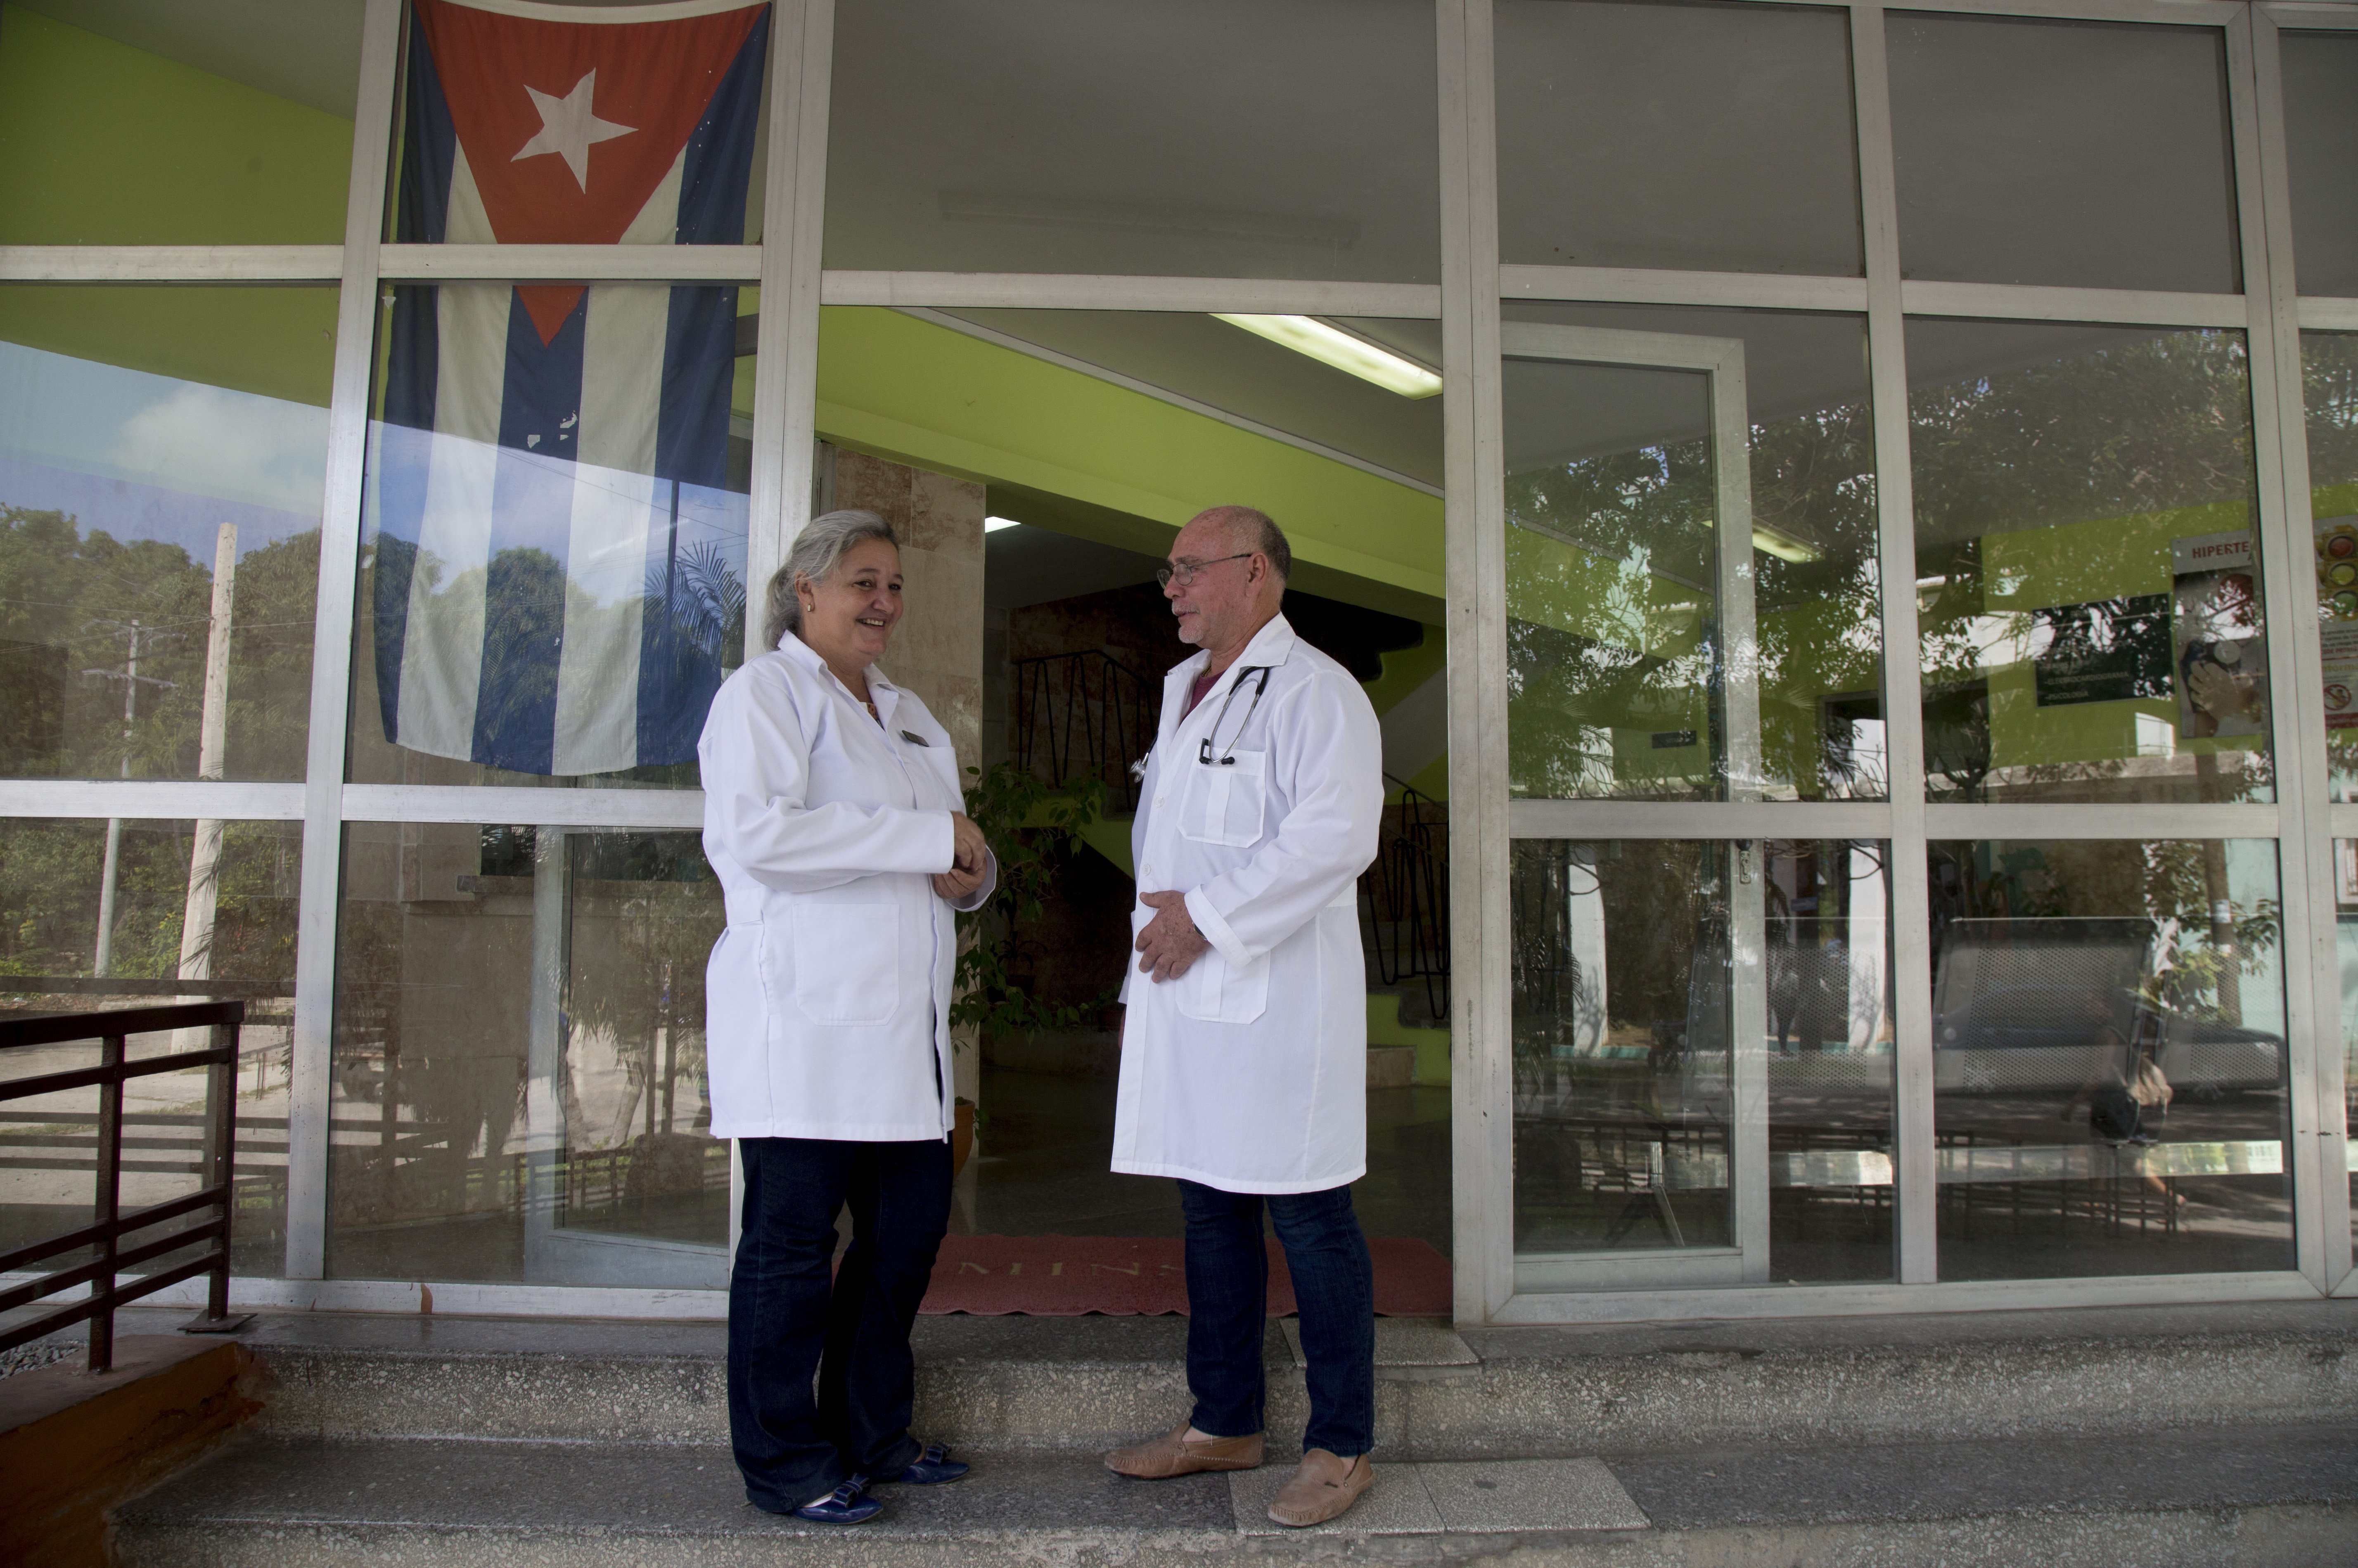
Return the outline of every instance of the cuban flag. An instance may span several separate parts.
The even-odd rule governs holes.
[[[376,684],[386,739],[414,751],[536,774],[581,774],[690,761],[706,710],[742,637],[745,505],[728,482],[739,304],[735,287],[465,285],[394,288],[370,489]],[[770,18],[767,5],[702,1],[600,11],[511,0],[415,0],[409,33],[395,238],[419,243],[742,243]]]

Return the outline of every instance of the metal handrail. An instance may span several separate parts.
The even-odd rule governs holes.
[[[92,1222],[0,1254],[0,1274],[12,1273],[50,1259],[95,1248],[97,1258],[0,1290],[0,1313],[9,1312],[80,1285],[89,1285],[88,1295],[0,1333],[0,1351],[11,1349],[82,1321],[89,1321],[89,1368],[94,1374],[111,1368],[115,1309],[200,1273],[211,1273],[207,1310],[182,1332],[232,1333],[251,1318],[227,1313],[233,1185],[235,1076],[245,1002],[230,1000],[116,1010],[0,1022],[0,1051],[96,1039],[102,1043],[99,1065],[0,1082],[0,1102],[92,1087],[100,1088]],[[207,1066],[206,1185],[179,1197],[124,1213],[121,1209],[123,1089],[127,1079]],[[211,1046],[132,1061],[124,1059],[130,1035],[210,1027]],[[123,1284],[118,1273],[200,1242],[211,1243],[204,1255]],[[126,1249],[123,1238],[172,1220],[189,1218],[208,1210],[213,1215]]]
[[[1399,830],[1379,847],[1377,858],[1361,878],[1361,891],[1368,899],[1373,953],[1380,983],[1390,987],[1422,979],[1426,986],[1428,1009],[1435,1018],[1447,1018],[1449,1010],[1450,955],[1446,806],[1388,774],[1386,780],[1399,789]]]
[[[1109,801],[1120,800],[1123,810],[1135,810],[1138,784],[1130,768],[1148,752],[1159,723],[1162,687],[1099,649],[1014,661],[1014,744],[1011,749],[1019,766],[1061,786],[1071,780],[1093,776],[1106,784]]]

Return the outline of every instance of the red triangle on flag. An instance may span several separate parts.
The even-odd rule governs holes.
[[[458,136],[498,243],[611,243],[619,241],[673,166],[762,14],[762,5],[645,22],[553,21],[482,10],[451,0],[415,0],[415,19],[425,32]],[[556,286],[521,290],[546,340],[579,298],[578,287]]]

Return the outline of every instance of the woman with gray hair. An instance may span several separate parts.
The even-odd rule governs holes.
[[[732,1446],[753,1506],[823,1523],[860,1524],[881,1509],[865,1488],[882,1483],[936,1484],[957,1479],[968,1467],[909,1434],[914,1374],[908,1336],[947,1224],[954,1079],[946,1021],[956,955],[954,911],[979,908],[995,886],[996,864],[978,827],[964,816],[953,742],[920,700],[876,668],[903,609],[895,535],[876,513],[839,510],[812,520],[767,588],[767,652],[733,673],[714,699],[698,746],[706,803],[703,848],[724,890],[728,924],[708,961],[707,1045],[713,1135],[736,1140],[743,1181],[742,1226],[730,1276],[728,1373]],[[837,1214],[849,1204],[854,1238],[830,1284]]]

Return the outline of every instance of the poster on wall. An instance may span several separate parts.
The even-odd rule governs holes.
[[[2170,599],[2156,593],[2034,610],[2030,651],[2037,706],[2043,708],[2141,698],[2168,698],[2171,690]]]
[[[2358,514],[2317,519],[2314,525],[2318,600],[2320,612],[2320,648],[2326,722],[2329,730],[2358,729]]]
[[[2180,734],[2188,738],[2253,736],[2265,732],[2267,718],[2266,671],[2256,584],[2257,564],[2251,532],[2246,530],[2178,538],[2171,545],[2176,657]]]

